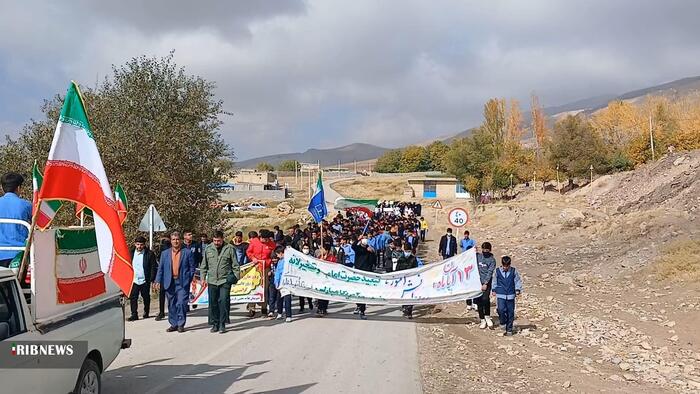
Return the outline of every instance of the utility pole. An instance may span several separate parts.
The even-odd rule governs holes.
[[[651,153],[652,157],[652,161],[655,161],[655,151],[653,133],[652,120],[652,116],[650,113],[649,118],[649,127],[650,139]]]
[[[299,185],[298,178],[299,163],[296,160],[295,163],[295,185],[297,186]]]
[[[561,194],[560,182],[559,171],[560,168],[558,163],[556,167],[557,175],[557,188],[560,194]]]
[[[592,163],[590,166],[590,181],[591,185],[593,181],[593,168],[594,170]]]
[[[356,175],[357,173],[357,162],[358,161],[354,160],[354,171]]]

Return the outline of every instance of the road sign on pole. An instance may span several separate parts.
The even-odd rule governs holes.
[[[433,203],[432,207],[436,209],[441,209],[443,208],[441,202],[438,200],[436,200],[435,203]]]
[[[139,225],[139,231],[149,231],[149,247],[152,251],[153,247],[153,233],[157,231],[167,231],[167,228],[164,223],[160,215],[153,204],[151,204]]]
[[[465,209],[459,208],[454,208],[449,212],[448,217],[449,222],[452,226],[457,227],[462,227],[466,225],[469,219],[468,213]]]

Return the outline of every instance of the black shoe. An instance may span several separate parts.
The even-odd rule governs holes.
[[[185,331],[184,326],[179,326],[178,328],[177,326],[177,330],[179,333],[183,333]]]
[[[405,316],[410,320],[414,319],[413,318],[413,315],[412,314],[409,314]]]
[[[173,332],[178,330],[178,328],[176,327],[171,326],[166,329],[166,332]]]
[[[364,312],[360,312],[360,317],[362,320],[366,320],[367,318]]]
[[[323,312],[321,310],[317,310],[317,311],[315,315],[317,317],[323,317]]]
[[[130,322],[135,321],[139,319],[138,316],[134,315],[133,315],[126,319]]]
[[[359,314],[360,312],[359,307],[356,307],[354,311],[353,310],[353,314]]]
[[[226,333],[227,330],[226,329],[224,325],[222,325],[219,329],[219,333],[222,334]]]
[[[150,318],[149,314],[147,313],[143,315],[143,319],[147,319]]]
[[[159,321],[163,320],[165,316],[163,315],[165,314],[159,314],[155,317],[155,321]]]
[[[305,312],[305,308],[300,308],[298,312],[299,313],[304,313]]]
[[[211,333],[216,333],[218,330],[216,326],[212,326],[210,330]]]

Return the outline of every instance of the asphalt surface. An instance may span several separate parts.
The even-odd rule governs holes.
[[[352,314],[355,305],[331,303],[328,316],[318,319],[308,312],[294,316],[292,323],[264,318],[247,318],[244,304],[233,305],[231,313],[232,324],[226,334],[210,333],[207,323],[207,309],[199,308],[188,315],[186,333],[166,333],[167,320],[156,322],[153,318],[127,323],[126,335],[133,340],[131,348],[123,351],[103,375],[103,393],[159,393],[421,393],[421,381],[418,366],[415,323],[402,317],[397,306],[368,306],[366,321]],[[293,305],[294,314],[298,311],[298,299],[294,296]]]

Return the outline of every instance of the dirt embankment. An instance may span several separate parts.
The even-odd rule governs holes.
[[[700,151],[673,155],[634,171],[600,178],[591,185],[567,195],[536,192],[524,193],[508,203],[493,204],[474,210],[469,228],[477,242],[492,241],[497,258],[508,253],[524,277],[525,292],[518,302],[516,325],[520,331],[515,337],[503,338],[500,330],[479,330],[476,311],[465,312],[464,304],[442,305],[426,312],[418,321],[424,388],[427,393],[450,392],[700,392],[700,333],[696,328],[700,321],[700,285],[692,274],[694,270],[700,271],[700,258],[697,254],[700,237]],[[436,240],[446,225],[443,221],[434,226]]]

